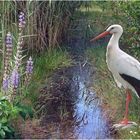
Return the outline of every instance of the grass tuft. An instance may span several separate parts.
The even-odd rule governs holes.
[[[32,98],[33,102],[37,100],[36,99],[38,96],[39,89],[46,84],[49,76],[52,76],[50,75],[54,73],[53,72],[61,68],[68,67],[72,65],[73,61],[67,51],[59,49],[51,49],[46,52],[42,53],[38,56],[36,58],[34,61],[34,70],[33,79],[31,87],[31,92],[34,95],[30,96]]]

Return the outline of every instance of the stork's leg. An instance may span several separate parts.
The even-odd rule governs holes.
[[[126,106],[125,111],[124,118],[121,122],[121,124],[128,124],[128,109],[129,111],[128,107],[129,109],[129,104],[131,100],[132,99],[130,90],[128,89],[126,89],[126,95],[127,93],[126,102]]]

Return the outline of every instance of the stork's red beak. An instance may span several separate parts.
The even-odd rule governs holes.
[[[99,39],[105,37],[105,36],[110,34],[110,32],[106,31],[100,34],[94,38],[90,40],[91,42]]]

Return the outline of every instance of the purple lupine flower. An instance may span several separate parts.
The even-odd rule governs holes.
[[[11,84],[12,84],[14,88],[18,88],[19,82],[19,74],[17,70],[15,69],[14,69],[11,76]]]
[[[8,89],[9,83],[9,79],[8,78],[4,78],[3,81],[2,85],[2,89],[6,92]]]
[[[33,62],[31,56],[27,62],[26,69],[26,73],[31,74],[33,71]]]
[[[7,48],[8,47],[12,47],[12,36],[10,32],[8,32],[6,36],[5,43]]]
[[[9,75],[10,71],[10,64],[9,66],[11,56],[12,56],[13,47],[12,46],[12,36],[10,32],[8,32],[5,38],[5,42],[6,48],[4,58],[4,75]],[[4,78],[6,78],[5,76]]]
[[[25,20],[25,14],[22,12],[20,12],[19,17],[19,28],[24,28],[26,23]]]

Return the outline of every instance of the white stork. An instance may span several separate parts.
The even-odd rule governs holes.
[[[123,32],[123,28],[120,25],[116,24],[115,25],[111,25],[107,30],[91,40],[92,41],[94,41],[100,38],[102,38],[106,36],[107,35],[111,34],[112,36],[107,46],[106,56],[106,60],[109,70],[111,71],[115,81],[118,87],[120,88],[123,86],[126,90],[127,95],[126,100],[126,107],[125,111],[124,118],[120,123],[121,124],[127,125],[129,123],[128,118],[128,110],[129,104],[131,100],[131,91],[133,91],[138,97],[139,99],[140,95],[140,65],[139,61],[134,58],[123,51],[119,48],[119,40]]]

